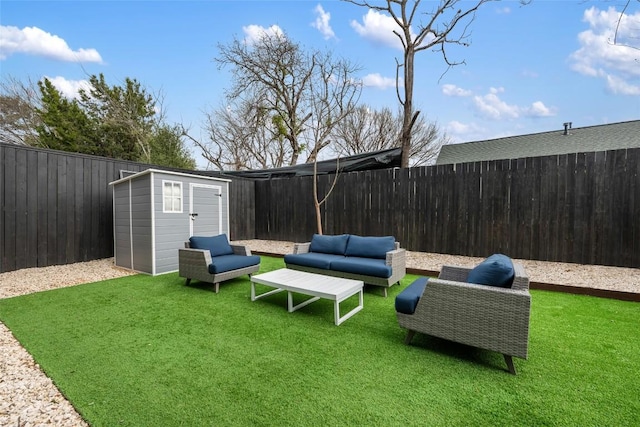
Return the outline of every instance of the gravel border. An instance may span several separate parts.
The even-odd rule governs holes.
[[[0,322],[0,426],[50,426],[71,427],[88,425],[60,392],[50,378],[45,375],[29,353],[24,349],[5,325]],[[26,269],[0,274],[0,298],[7,298],[25,294],[125,276],[135,273],[114,266],[113,258],[59,266]],[[523,264],[531,280],[540,283],[640,293],[640,269],[585,265],[524,260],[516,260]],[[480,262],[481,258],[412,252],[407,252],[407,267],[412,269],[439,271],[442,265],[472,266]],[[252,251],[284,255],[292,252],[294,243],[259,240],[244,240],[233,243],[247,245]]]

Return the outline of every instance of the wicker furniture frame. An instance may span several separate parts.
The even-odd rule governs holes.
[[[383,294],[387,298],[387,288],[399,282],[406,274],[406,250],[399,247],[399,243],[395,242],[395,250],[387,252],[385,263],[392,268],[392,275],[388,278],[379,277],[332,270],[311,267],[293,264],[287,264],[287,268],[307,272],[330,276],[363,281],[366,284],[383,287]],[[294,243],[294,254],[299,254],[308,253],[311,242],[304,243]]]
[[[413,314],[412,315],[396,312],[400,326],[409,330],[404,343],[409,344],[414,335],[418,332],[483,349],[495,351],[503,354],[510,373],[516,374],[512,356],[527,359],[528,353],[529,327],[531,300],[529,289],[529,280],[522,265],[514,263],[515,277],[511,288],[503,288],[465,283],[470,269],[458,267],[444,266],[438,278],[429,280]]]
[[[209,273],[208,266],[212,263],[212,259],[210,251],[202,249],[191,249],[188,240],[185,244],[185,249],[179,249],[179,276],[186,278],[186,285],[189,285],[192,279],[200,280],[204,282],[213,283],[215,288],[215,293],[219,293],[219,283],[246,274],[251,278],[251,274],[257,272],[260,268],[259,264],[225,272],[214,274]],[[252,255],[248,247],[241,245],[231,245],[235,255],[249,256]]]

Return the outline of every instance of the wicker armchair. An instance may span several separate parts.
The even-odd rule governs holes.
[[[217,257],[212,257],[210,251],[205,249],[196,249],[190,248],[190,244],[188,240],[185,244],[185,249],[179,249],[179,276],[186,278],[186,285],[189,285],[192,279],[194,279],[214,284],[215,292],[219,293],[219,283],[246,274],[250,275],[260,270],[259,257],[253,256],[249,248],[241,245],[230,245],[233,250],[234,255],[226,255],[229,256],[244,256],[253,258],[257,258],[257,263],[240,268],[217,273],[210,273],[209,267]]]
[[[400,326],[409,330],[404,343],[409,344],[414,335],[418,332],[456,342],[502,353],[510,373],[516,374],[512,356],[527,359],[528,354],[529,326],[531,299],[529,291],[529,280],[522,265],[514,263],[515,276],[511,288],[505,288],[465,283],[470,269],[444,265],[438,279],[429,279],[412,315],[396,312]]]

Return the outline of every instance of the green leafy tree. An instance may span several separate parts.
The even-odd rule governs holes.
[[[84,111],[76,100],[70,100],[63,96],[47,78],[37,83],[41,92],[41,106],[35,110],[40,116],[41,123],[36,126],[36,131],[38,135],[38,146],[52,149],[89,154],[103,155],[96,143],[96,136],[94,123]]]
[[[79,100],[69,99],[62,95],[48,79],[38,82],[41,98],[33,103],[39,107],[34,107],[39,123],[35,128],[37,135],[37,145],[48,148],[126,160],[138,161],[160,165],[191,169],[195,168],[195,162],[186,148],[183,139],[184,134],[181,125],[170,126],[164,122],[161,115],[156,112],[156,98],[150,94],[136,80],[127,78],[123,85],[110,86],[102,75],[89,77],[89,88],[79,90]]]
[[[130,160],[139,160],[150,162],[151,158],[150,147],[148,142],[155,122],[155,102],[153,96],[147,93],[140,83],[127,77],[123,86],[110,86],[106,83],[103,73],[98,76],[92,75],[89,80],[90,86],[88,90],[80,89],[80,103],[89,116],[98,126],[98,132],[100,136],[100,143],[106,156]]]
[[[149,163],[166,166],[187,169],[195,169],[195,161],[186,148],[182,140],[183,131],[179,125],[171,126],[164,124],[155,127],[149,141],[150,160]]]

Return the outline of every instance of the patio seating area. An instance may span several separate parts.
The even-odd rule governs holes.
[[[269,416],[269,422],[328,422],[326,411],[321,413],[304,404],[289,408],[283,395],[306,396],[317,404],[343,408],[330,416],[330,421],[350,425],[367,421],[390,424],[419,422],[440,425],[467,423],[516,423],[570,425],[593,422],[631,424],[640,409],[632,396],[637,388],[631,373],[639,368],[633,355],[640,350],[630,331],[639,328],[636,303],[532,290],[532,301],[529,361],[517,362],[518,376],[505,375],[502,355],[422,335],[414,336],[412,347],[402,344],[406,333],[395,317],[392,300],[419,277],[409,274],[387,299],[365,292],[365,309],[337,329],[332,323],[333,304],[322,300],[298,310],[293,321],[286,309],[286,294],[273,295],[262,300],[258,311],[250,300],[250,281],[245,275],[228,281],[223,292],[211,298],[210,285],[194,283],[189,287],[175,274],[152,277],[140,275],[0,301],[0,317],[21,341],[34,332],[39,336],[29,350],[88,420],[121,423],[134,416],[171,425],[215,420],[228,424],[268,422],[259,415]],[[262,273],[283,267],[283,259],[262,256]],[[112,343],[89,358],[81,356],[104,340]],[[149,337],[163,337],[150,349],[147,340],[132,339],[137,332]],[[199,392],[204,386],[219,389],[215,400]],[[273,249],[276,242],[268,242],[271,251],[289,252],[290,243],[280,243],[284,249]],[[429,265],[416,263],[415,255],[409,254],[409,268]],[[253,252],[269,252],[257,242],[251,242]],[[178,406],[172,404],[176,395],[190,396]],[[232,396],[251,396],[248,406]],[[512,411],[515,398],[526,411]],[[22,327],[35,322],[43,327],[35,330]],[[140,384],[134,396],[128,384]],[[65,375],[67,363],[77,374]],[[47,316],[47,322],[39,322],[33,315]],[[622,409],[612,415],[608,409],[614,405]],[[409,413],[392,409],[405,407],[412,406]],[[62,360],[56,355],[60,351],[69,355]],[[64,307],[76,307],[71,314]],[[302,410],[306,419],[297,418]]]
[[[144,423],[170,425],[213,423],[221,425],[262,424],[372,424],[385,425],[425,423],[430,425],[473,424],[519,424],[632,423],[640,407],[632,397],[639,344],[629,332],[638,328],[636,303],[532,290],[529,360],[516,362],[518,376],[506,375],[501,354],[422,335],[415,336],[411,347],[403,344],[406,331],[398,325],[392,299],[419,277],[409,274],[398,287],[390,287],[390,299],[364,292],[364,309],[337,328],[333,323],[334,309],[332,301],[320,300],[289,314],[284,308],[288,296],[284,292],[261,298],[259,306],[250,299],[250,279],[244,275],[228,281],[220,294],[213,295],[207,283],[186,286],[176,273],[158,276],[138,275],[0,301],[0,318],[21,341],[29,343],[30,352],[90,424],[103,425]],[[261,274],[285,267],[282,258],[261,256]],[[612,415],[612,404],[624,408]],[[318,409],[328,407],[339,409],[329,412]]]

